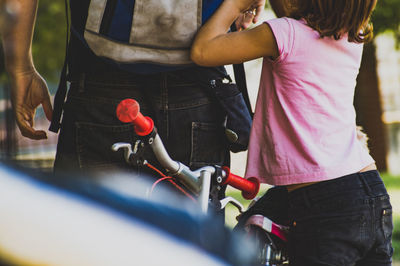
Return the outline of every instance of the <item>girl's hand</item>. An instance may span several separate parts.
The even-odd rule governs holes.
[[[261,13],[264,10],[265,6],[265,0],[235,0],[236,4],[238,8],[242,12],[235,22],[236,28],[239,30],[245,29],[249,27],[252,23],[257,23]]]

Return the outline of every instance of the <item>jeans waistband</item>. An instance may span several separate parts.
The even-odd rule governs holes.
[[[365,171],[367,172],[356,173],[348,175],[338,178],[321,182],[297,189],[289,193],[289,198],[293,201],[302,198],[306,195],[310,198],[314,198],[315,199],[324,197],[326,195],[334,193],[337,194],[345,193],[349,191],[360,190],[360,189],[365,193],[371,196],[377,196],[382,195],[387,193],[385,187],[381,178],[377,170]]]

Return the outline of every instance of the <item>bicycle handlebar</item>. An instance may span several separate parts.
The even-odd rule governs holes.
[[[136,134],[140,136],[146,136],[153,132],[154,126],[154,122],[150,117],[144,116],[140,113],[140,107],[138,102],[132,99],[125,99],[119,103],[116,110],[116,114],[120,122],[133,123]],[[246,179],[231,173],[229,168],[225,166],[223,168],[223,176],[224,180],[222,184],[231,186],[242,191],[242,195],[246,200],[252,199],[257,195],[260,185],[258,179],[251,177]],[[165,161],[162,165],[166,166],[170,169],[172,164],[173,170],[183,175],[188,175],[189,186],[194,190],[198,192],[197,183],[193,178],[194,174],[186,167],[182,167],[181,163],[176,162],[171,160],[166,152],[164,147],[161,141],[154,141],[158,145],[154,145],[153,150],[156,154],[157,159]]]
[[[119,103],[116,110],[116,114],[118,118],[121,122],[128,123],[133,123],[136,134],[140,136],[145,136],[149,134],[153,131],[154,127],[154,121],[149,117],[141,115],[139,103],[135,99],[125,99]]]
[[[227,184],[238,189],[242,191],[242,197],[248,200],[252,199],[258,194],[260,186],[260,183],[258,179],[254,177],[251,177],[247,179],[244,178],[234,174],[230,172],[230,169],[224,165],[223,170],[224,170],[226,174],[226,178],[224,183],[222,184]]]

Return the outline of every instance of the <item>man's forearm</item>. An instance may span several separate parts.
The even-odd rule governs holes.
[[[2,35],[5,58],[6,68],[10,75],[14,75],[23,72],[31,71],[33,67],[31,49],[32,40],[37,8],[38,0],[8,0],[7,4],[14,4],[18,7],[18,13],[15,22],[7,28],[3,28],[1,34]]]
[[[283,17],[288,16],[288,13],[286,5],[286,0],[269,0],[270,5],[272,9],[278,18],[279,17]]]

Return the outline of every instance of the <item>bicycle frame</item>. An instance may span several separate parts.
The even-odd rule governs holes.
[[[222,171],[217,174],[217,168],[214,166],[206,166],[194,171],[190,170],[187,166],[180,162],[171,159],[163,144],[161,139],[155,129],[153,119],[143,116],[140,112],[140,106],[134,99],[125,99],[117,106],[116,114],[120,121],[127,123],[132,123],[136,134],[145,138],[146,144],[150,146],[158,161],[171,175],[175,177],[188,189],[193,193],[198,196],[198,200],[201,211],[207,213],[208,209],[212,177],[216,175],[216,180],[219,185],[230,185],[242,191],[242,196],[246,199],[252,199],[257,195],[260,185],[259,181],[255,178],[245,179],[231,173],[228,167],[222,167]],[[137,151],[133,151],[130,143],[116,143],[112,146],[112,150],[116,151],[122,148],[125,149],[125,159],[128,163],[133,155],[134,157]],[[233,202],[235,206],[242,206],[238,201],[230,197],[220,204],[224,206],[229,202]],[[242,212],[244,207],[238,207]]]

